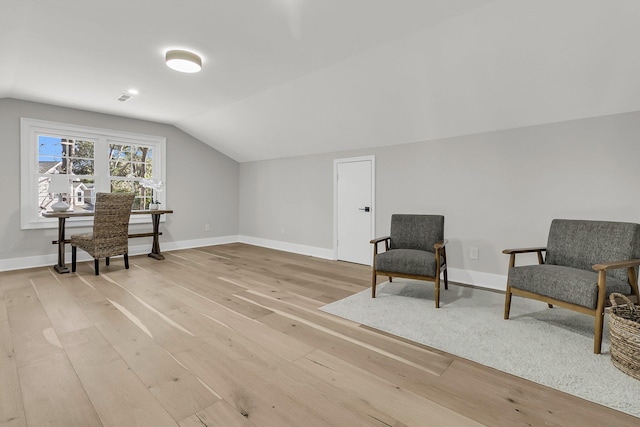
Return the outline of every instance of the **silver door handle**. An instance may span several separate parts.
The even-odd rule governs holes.
[[[370,207],[368,206],[363,207],[365,208],[359,208],[360,211],[369,212],[370,212]]]

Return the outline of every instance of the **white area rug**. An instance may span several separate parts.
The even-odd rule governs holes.
[[[398,279],[378,285],[377,298],[372,300],[370,289],[322,307],[323,311],[390,333],[571,394],[635,416],[640,418],[640,382],[616,369],[610,361],[608,319],[606,315],[602,355],[593,355],[593,317],[560,308],[549,309],[545,303],[513,297],[510,320],[503,320],[504,294],[449,284],[449,290],[441,289],[441,309],[434,308],[433,283]]]

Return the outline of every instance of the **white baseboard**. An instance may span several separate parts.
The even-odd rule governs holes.
[[[279,250],[331,260],[334,259],[334,253],[333,249],[328,249],[309,246],[285,242],[248,236],[240,235],[238,242]]]
[[[161,243],[161,250],[165,252],[176,250],[218,245],[238,242],[273,249],[331,260],[335,259],[333,249],[329,249],[278,241],[242,235],[226,236]],[[452,281],[502,291],[506,291],[506,276],[448,267],[448,278]],[[0,271],[15,270],[46,266],[54,266],[57,262],[57,253],[38,256],[16,258],[10,259],[0,259]],[[128,247],[131,255],[141,255],[149,252],[150,244],[141,244]],[[78,261],[87,261],[92,258],[83,251],[78,251]],[[71,256],[70,247],[65,255],[65,259],[70,265]]]
[[[462,283],[484,288],[505,291],[506,287],[507,278],[506,276],[489,273],[461,269],[448,267],[448,278],[450,281]]]
[[[52,266],[57,263],[57,254],[25,257],[5,259],[0,260],[0,271],[18,270],[51,265]],[[69,258],[70,260],[70,253]]]
[[[335,260],[335,255],[333,249],[328,249],[296,244],[241,235],[240,234],[238,242],[279,250],[326,259]],[[506,276],[488,273],[448,267],[448,276],[449,280],[460,283],[467,284],[483,288],[506,291]]]
[[[235,243],[239,242],[239,235],[229,235],[231,236],[226,236],[198,239],[186,240],[174,242],[161,242],[161,251],[167,251],[194,248],[198,247],[213,246],[231,243]],[[148,253],[150,245],[144,245],[130,246],[130,250],[135,249],[135,255]]]
[[[7,259],[0,259],[0,271],[18,270],[23,269],[46,266],[54,266],[57,262],[57,253],[44,255]],[[186,240],[182,241],[161,243],[161,250],[164,252],[175,250],[216,245],[239,242],[237,234],[231,236],[226,236],[201,239]],[[152,244],[129,245],[129,255],[140,255],[148,253]],[[92,259],[85,251],[78,251],[77,256],[78,261],[87,261]],[[67,250],[65,253],[65,263],[70,265],[71,257],[71,253],[70,246],[67,245]]]

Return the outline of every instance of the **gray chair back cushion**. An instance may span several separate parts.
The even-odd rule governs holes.
[[[401,214],[394,214],[391,219],[390,238],[390,249],[413,249],[434,252],[434,245],[438,242],[444,240],[444,216],[440,215],[423,215]]]
[[[554,219],[551,225],[548,239],[545,264],[558,265],[591,271],[594,264],[634,259],[640,257],[640,225],[632,223],[578,220]],[[628,278],[626,269],[614,269],[607,272],[607,276],[627,283]]]

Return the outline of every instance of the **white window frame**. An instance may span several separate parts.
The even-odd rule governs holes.
[[[97,128],[28,118],[22,117],[21,124],[21,229],[32,229],[57,228],[59,222],[54,218],[45,218],[40,215],[37,180],[38,174],[38,137],[42,135],[59,136],[77,139],[94,141],[94,153],[95,161],[94,165],[95,191],[110,192],[108,148],[111,142],[135,144],[153,147],[153,161],[152,178],[166,182],[166,137]],[[65,224],[69,227],[84,227],[92,225],[92,218],[70,218]],[[150,222],[150,218],[145,215],[136,215],[131,217],[130,224]],[[162,204],[166,206],[166,187],[156,195]]]

